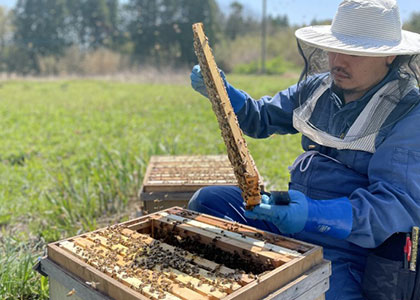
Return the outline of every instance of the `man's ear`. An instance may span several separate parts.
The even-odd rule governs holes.
[[[393,56],[387,56],[386,59],[386,63],[389,67],[391,65],[394,60],[395,60],[396,56],[395,55]]]

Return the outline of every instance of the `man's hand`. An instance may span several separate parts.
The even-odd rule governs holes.
[[[247,96],[245,93],[235,88],[227,82],[226,77],[223,71],[219,69],[220,75],[223,81],[231,103],[233,108],[236,113],[244,106]],[[200,65],[195,65],[192,70],[190,75],[191,85],[194,90],[198,92],[205,97],[208,98],[208,95],[201,71]]]
[[[208,94],[207,91],[201,71],[201,69],[199,65],[195,65],[192,70],[191,74],[190,75],[191,85],[195,91],[199,92],[203,96],[208,98]],[[225,85],[227,88],[227,84],[226,77],[223,71],[219,69],[220,75]]]
[[[209,98],[208,97],[208,95],[206,87],[204,83],[203,77],[201,73],[201,69],[199,65],[195,65],[192,70],[192,71],[190,75],[191,85],[194,90],[198,92],[205,97]]]
[[[282,202],[275,198],[277,194],[273,192],[271,196],[263,195],[261,203],[253,208],[251,211],[245,211],[246,218],[264,220],[273,223],[283,233],[288,234],[297,233],[303,230],[310,232],[321,233],[339,239],[344,239],[350,234],[352,226],[352,207],[349,199],[345,197],[327,200],[314,200],[295,190],[289,190],[290,203],[286,205],[277,205]]]
[[[273,196],[263,195],[262,196],[261,204],[254,207],[252,211],[245,211],[245,216],[252,219],[258,219],[272,222],[283,233],[296,233],[303,230],[307,220],[308,214],[308,200],[303,194],[297,191],[291,190],[289,191],[290,203],[287,205],[276,205],[276,200]]]

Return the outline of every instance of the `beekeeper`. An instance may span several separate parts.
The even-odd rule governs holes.
[[[237,187],[209,187],[199,190],[188,203],[190,209],[239,222],[276,233],[287,234],[297,239],[320,245],[324,248],[324,257],[332,261],[332,274],[326,299],[411,299],[414,289],[415,273],[405,272],[403,265],[405,233],[411,231],[412,226],[420,226],[420,113],[416,55],[420,53],[420,35],[403,30],[396,0],[344,0],[339,6],[331,25],[304,27],[295,32],[299,50],[305,62],[305,68],[297,84],[270,97],[266,96],[256,101],[245,92],[235,88],[224,79],[227,91],[241,128],[246,135],[256,138],[266,138],[273,134],[290,134],[301,133],[303,151],[290,168],[289,194],[291,201],[289,205],[277,205],[273,196],[264,195],[261,204],[246,212],[240,191]],[[195,66],[191,74],[192,87],[207,97],[199,67]],[[283,151],[281,145],[273,151]]]

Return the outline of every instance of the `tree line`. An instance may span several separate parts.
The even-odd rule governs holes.
[[[223,13],[215,0],[59,0],[18,0],[14,8],[10,10],[0,7],[0,72],[11,72],[21,74],[40,74],[42,70],[41,65],[42,59],[58,60],[64,56],[69,49],[76,49],[81,53],[88,53],[102,48],[128,57],[131,63],[142,65],[167,66],[192,65],[196,60],[192,45],[193,38],[191,25],[196,22],[204,22],[206,33],[214,46],[221,42],[228,42],[250,34],[261,34],[261,20],[245,15],[243,6],[237,2],[232,3],[228,14]],[[286,16],[268,17],[269,32],[284,30],[290,27]],[[408,25],[412,31],[420,31],[420,14],[414,14]]]
[[[18,0],[15,7],[9,11],[0,7],[0,53],[1,57],[0,72],[13,72],[27,74],[40,73],[40,60],[44,57],[61,58],[70,47],[76,47],[79,51],[88,52],[103,48],[129,56],[132,61],[141,64],[165,65],[170,64],[175,65],[192,64],[195,60],[192,44],[192,36],[191,25],[196,22],[204,22],[206,33],[213,44],[222,38],[234,39],[245,32],[259,31],[259,21],[244,15],[243,6],[235,1],[232,5],[230,14],[226,15],[221,12],[215,0],[130,0],[122,2],[115,0]],[[271,20],[279,26],[288,26],[287,18],[278,17]]]

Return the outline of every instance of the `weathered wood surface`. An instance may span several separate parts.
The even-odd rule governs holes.
[[[176,206],[187,207],[188,202],[196,191],[203,187],[213,185],[238,185],[231,164],[227,155],[157,155],[151,157],[144,177],[142,186],[139,192],[139,198],[142,203],[142,210],[146,214],[162,210]]]
[[[199,155],[191,156],[182,155],[178,156],[152,156],[150,160],[143,180],[142,195],[158,192],[194,192],[202,187],[210,185],[237,185],[233,169],[226,155]]]
[[[49,278],[49,295],[51,300],[57,300],[66,299],[69,295],[73,294],[71,299],[78,300],[84,299],[95,300],[114,300],[97,290],[96,289],[96,283],[82,281],[77,277],[59,266],[46,257],[39,259],[37,268],[37,270],[42,272],[43,275],[47,275]]]
[[[224,300],[247,300],[260,299],[264,297],[269,293],[275,291],[279,288],[300,277],[301,274],[321,263],[322,259],[322,252],[314,251],[312,255],[304,256],[294,259],[287,263],[271,271],[259,276],[258,280],[251,283],[227,296]]]
[[[140,197],[142,201],[149,201],[147,202],[153,201],[157,204],[168,201],[168,202],[173,201],[186,201],[190,200],[195,191],[166,191],[164,192],[141,192],[141,196]],[[171,207],[176,206],[182,206],[180,205],[171,205]]]
[[[287,299],[286,295],[292,295],[300,300],[309,295],[314,299],[322,294],[328,287],[329,273],[316,267],[323,264],[322,249],[314,245],[306,244],[300,248],[295,245],[301,242],[293,240],[285,243],[281,240],[270,239],[274,244],[258,239],[262,236],[253,235],[252,227],[238,227],[238,231],[232,231],[227,228],[236,228],[237,223],[220,220],[225,226],[220,228],[216,218],[198,214],[178,208],[173,208],[113,226],[97,230],[48,245],[48,259],[85,282],[94,282],[97,290],[114,299],[213,299],[261,299],[271,293],[271,299]],[[178,247],[186,244],[168,245],[165,240],[158,241],[154,238],[162,235],[180,240],[188,241],[188,237],[200,242],[197,249],[206,245],[215,246],[218,250],[240,256],[234,259],[235,264],[241,259],[251,266],[252,274],[241,271],[236,267],[229,267],[207,259],[199,252],[193,252]],[[249,235],[244,236],[239,230],[249,228]],[[256,271],[255,267],[270,266],[262,271]],[[286,245],[293,245],[292,249],[288,249]],[[228,257],[223,252],[222,257]]]
[[[141,196],[142,204],[142,210],[144,214],[160,211],[166,209],[176,206],[186,208],[188,204],[189,200],[190,200],[194,193],[172,193],[174,194],[166,193],[157,193],[157,195],[152,195],[144,194]]]
[[[157,225],[163,224],[162,228],[168,231],[172,231],[173,226],[177,228],[175,231],[180,236],[184,238],[189,237],[193,239],[199,236],[200,238],[200,242],[206,244],[215,244],[219,249],[234,255],[236,252],[242,259],[247,259],[249,255],[254,260],[252,261],[258,262],[262,265],[272,266],[277,267],[285,263],[285,257],[270,251],[265,250],[259,247],[256,247],[244,242],[236,240],[223,236],[218,235],[201,229],[187,224],[179,224],[168,219],[164,218],[156,217]]]
[[[54,247],[50,248],[49,256],[57,259],[57,253],[61,252],[58,263],[68,266],[73,259],[70,255],[72,255],[104,273],[103,278],[107,275],[113,278],[127,286],[140,292],[150,299],[220,299],[225,297],[230,293],[253,281],[236,271],[207,260],[186,251],[181,251],[170,245],[158,242],[149,236],[135,232],[127,228],[120,228],[109,231],[105,230],[87,234],[59,243],[59,251]],[[133,261],[138,261],[144,258],[144,255],[137,255],[141,245],[148,245],[147,249],[159,247],[158,250],[167,255],[181,252],[184,258],[181,271],[173,267],[167,266],[162,266],[162,263],[158,263],[150,269],[133,270]],[[109,286],[104,283],[110,280],[99,280],[98,285]],[[169,287],[163,291],[160,287],[164,283]],[[194,269],[194,273],[186,272],[186,268]],[[66,250],[69,255],[63,254],[62,249]],[[81,271],[73,268],[73,271],[79,272]]]
[[[213,225],[208,224],[191,219],[186,218],[164,212],[158,214],[159,215],[173,221],[183,223],[217,234],[248,244],[264,251],[271,251],[280,254],[285,261],[288,261],[292,258],[302,255],[296,251],[292,250],[263,241],[244,235],[234,232],[228,231]]]
[[[299,252],[300,253],[304,253],[313,249],[313,245],[300,241],[278,235],[236,222],[232,222],[209,215],[203,214],[193,211],[177,207],[173,207],[166,210],[167,213],[179,216],[185,218],[193,219],[202,223],[212,225],[224,230],[235,232],[248,237],[254,238]]]
[[[76,276],[86,282],[95,282],[98,290],[115,299],[140,300],[145,300],[149,299],[133,289],[130,288],[109,276],[105,276],[105,274],[87,263],[81,258],[79,258],[56,244],[50,244],[47,249],[48,253],[48,258]],[[65,243],[65,241],[59,243]]]
[[[230,102],[228,95],[216,64],[207,38],[204,33],[202,23],[197,23],[193,25],[194,41],[194,46],[204,80],[212,107],[216,115],[227,150],[228,157],[233,166],[235,174],[238,184],[242,191],[242,194],[248,209],[260,203],[261,198],[260,189],[260,177],[254,162],[248,150],[247,145]]]
[[[303,274],[296,279],[266,297],[264,300],[296,300],[313,299],[324,294],[328,290],[329,286],[329,277],[331,274],[331,262],[325,261],[320,264],[314,267]]]

